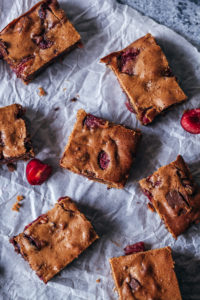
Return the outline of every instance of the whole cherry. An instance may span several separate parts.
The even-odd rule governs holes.
[[[52,167],[46,164],[45,164],[38,159],[33,159],[27,164],[26,169],[26,175],[28,182],[32,185],[40,185],[47,180],[50,176],[52,172]]]

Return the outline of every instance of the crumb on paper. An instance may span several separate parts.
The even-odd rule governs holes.
[[[20,202],[21,201],[24,199],[24,196],[20,195],[17,196],[17,201],[13,204],[12,209],[13,211],[17,211],[17,213],[22,205]]]
[[[45,96],[47,94],[43,88],[41,87],[39,87],[39,96]]]
[[[63,91],[66,91],[66,88],[63,88]]]
[[[78,100],[75,96],[74,98],[70,99],[71,102],[76,102]]]
[[[99,277],[97,280],[96,278],[96,282],[99,283],[101,283],[99,282],[101,281]]]
[[[24,198],[24,196],[20,195],[19,196],[18,194],[17,199],[18,202],[23,200]]]
[[[10,172],[14,172],[16,169],[16,165],[12,163],[8,163],[7,165],[8,169]]]
[[[112,240],[110,241],[118,247],[121,247],[121,245],[115,241]]]
[[[61,108],[57,107],[53,109],[55,110],[53,111],[57,111]]]

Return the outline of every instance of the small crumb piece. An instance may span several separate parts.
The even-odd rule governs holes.
[[[24,196],[20,195],[17,196],[17,201],[13,204],[12,209],[13,211],[17,211],[17,213],[22,205],[21,203],[18,203],[24,199]]]
[[[66,88],[63,88],[63,91],[66,91]]]
[[[77,98],[75,97],[70,100],[72,102],[76,102],[77,100]]]
[[[61,108],[57,107],[53,109],[55,110],[53,111],[57,111]]]
[[[39,96],[45,96],[47,94],[43,88],[41,87],[39,87]]]
[[[120,243],[118,243],[115,241],[112,240],[110,241],[118,247],[121,247]]]
[[[97,281],[95,282],[100,283],[100,278],[95,280]]]
[[[17,201],[22,201],[24,198],[24,196],[20,195],[17,196]]]
[[[8,163],[7,165],[8,169],[10,172],[14,172],[16,169],[16,165],[12,163]]]

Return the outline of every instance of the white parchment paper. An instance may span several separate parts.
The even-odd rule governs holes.
[[[169,234],[158,216],[147,209],[147,200],[138,187],[138,180],[149,175],[159,167],[171,162],[180,153],[187,161],[196,180],[200,181],[200,156],[199,151],[200,135],[192,135],[184,131],[180,125],[180,119],[184,109],[200,107],[200,55],[192,45],[179,35],[128,7],[117,4],[114,0],[101,1],[93,0],[69,0],[61,1],[61,5],[81,35],[84,45],[84,49],[76,49],[62,60],[53,64],[29,85],[25,86],[12,72],[4,62],[0,61],[0,105],[4,106],[17,102],[26,107],[33,143],[38,157],[52,165],[54,170],[52,177],[44,185],[34,187],[29,185],[25,176],[26,163],[19,161],[16,173],[10,173],[6,166],[0,167],[0,299],[90,299],[117,299],[111,274],[108,259],[114,256],[123,255],[123,249],[127,244],[144,241],[149,249],[170,245],[172,248],[183,299],[200,299],[200,248],[199,225],[193,226],[176,240]],[[126,99],[113,73],[104,65],[99,63],[100,58],[113,51],[122,49],[136,39],[148,33],[153,33],[166,54],[173,69],[189,99],[185,104],[175,107],[152,125],[147,127],[141,126],[133,114],[128,111],[124,104]],[[106,185],[95,183],[59,167],[59,160],[75,121],[76,113],[79,108],[115,122],[142,129],[143,137],[138,155],[129,180],[124,190],[107,189]],[[43,284],[20,256],[15,253],[9,241],[9,237],[22,231],[25,225],[52,207],[59,197],[66,195],[73,198],[82,212],[90,219],[101,238],[86,251],[75,261],[47,284]],[[11,20],[27,10],[38,1],[35,0],[0,0],[0,28],[3,29]],[[18,195],[24,195],[25,199],[19,213],[10,210]],[[48,93],[45,97],[40,97],[37,92],[40,86]],[[76,102],[69,101],[74,97],[78,97]]]

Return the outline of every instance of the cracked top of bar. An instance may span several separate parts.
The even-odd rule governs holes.
[[[83,110],[79,110],[77,114],[77,121],[72,132],[60,163],[61,167],[65,168],[69,170],[87,177],[92,180],[101,182],[106,184],[110,187],[123,188],[127,180],[136,152],[137,147],[141,136],[141,132],[129,129],[121,125],[114,124],[110,122],[87,113]]]
[[[64,11],[60,9],[57,0],[45,0],[38,3],[27,12],[25,14],[14,20],[3,29],[0,33],[0,57],[7,61],[7,62],[18,77],[22,78],[27,84],[40,69],[44,67],[61,54],[67,52],[73,46],[80,41],[80,36],[73,26],[67,18]]]
[[[20,159],[27,159],[35,156],[34,154],[29,134],[28,134],[25,122],[22,118],[25,113],[25,109],[19,104],[13,104],[8,106],[0,108],[0,164],[5,163],[13,162]]]
[[[57,273],[76,258],[98,238],[98,236],[95,232],[91,224],[82,213],[80,213],[76,206],[69,197],[63,197],[58,200],[53,209],[50,210],[25,227],[23,232],[9,240],[14,245],[16,252],[20,253],[26,261],[27,260],[30,266],[45,283],[48,281]]]
[[[193,222],[200,222],[200,189],[194,182],[187,166],[182,157],[179,155],[176,160],[169,164],[160,168],[155,172],[151,175],[143,179],[139,182],[142,189],[144,193],[149,199],[152,205],[156,211],[164,221],[166,226],[169,231],[176,239],[178,235],[183,233]]]
[[[160,47],[156,42],[154,37],[150,34],[148,34],[137,40],[124,49],[120,51],[112,53],[101,59],[101,62],[106,63],[115,73],[121,86],[128,97],[132,111],[136,113],[137,117],[144,126],[152,122],[156,116],[172,105],[179,103],[187,99],[187,97],[178,84],[176,78],[173,74],[170,68],[166,57]]]
[[[139,299],[137,300],[152,299],[167,300],[171,299],[176,300],[182,300],[177,279],[174,270],[174,262],[172,258],[170,246],[164,248],[151,250],[114,258],[110,259],[111,266],[113,275],[119,296],[119,300],[132,300]]]

